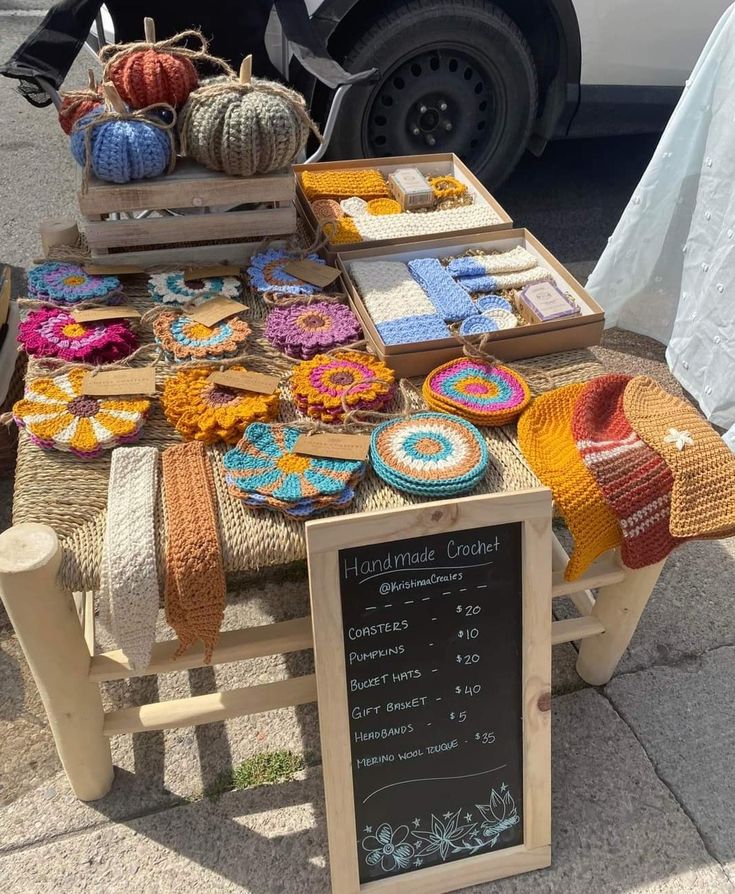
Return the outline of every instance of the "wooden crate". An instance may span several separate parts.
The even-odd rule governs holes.
[[[249,256],[253,241],[268,235],[283,235],[295,232],[297,223],[294,201],[295,189],[292,171],[288,169],[271,174],[242,178],[211,171],[185,158],[171,175],[118,185],[91,178],[86,190],[78,190],[78,204],[83,217],[83,228],[93,258],[103,257],[116,263],[146,266],[185,262],[235,262]],[[172,214],[153,214],[142,218],[133,216],[141,211],[158,212],[167,211],[180,212]],[[258,205],[244,210],[224,210],[242,205]]]

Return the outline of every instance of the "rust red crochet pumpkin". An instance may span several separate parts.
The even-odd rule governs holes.
[[[61,104],[58,110],[58,117],[60,125],[67,135],[71,134],[75,122],[98,106],[102,104],[102,98],[95,80],[94,72],[89,68],[88,73],[88,84],[87,88],[74,91],[69,91],[61,94]]]

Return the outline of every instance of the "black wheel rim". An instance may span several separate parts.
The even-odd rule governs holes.
[[[446,152],[454,152],[472,169],[481,170],[493,155],[504,129],[506,112],[505,93],[498,71],[490,61],[479,60],[476,51],[444,45],[423,48],[421,52],[409,54],[388,71],[375,89],[368,105],[362,128],[362,141],[366,155],[379,157]]]

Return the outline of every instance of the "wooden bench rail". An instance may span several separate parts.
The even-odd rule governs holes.
[[[552,621],[552,646],[583,639],[603,633],[605,629],[603,623],[598,619],[589,615],[583,617]]]
[[[313,645],[311,618],[307,616],[286,621],[243,629],[223,632],[213,653],[211,664],[215,665],[229,663],[247,659],[311,649]],[[97,683],[128,678],[186,670],[205,666],[203,648],[201,644],[194,645],[183,655],[174,660],[174,654],[179,645],[177,640],[157,642],[153,647],[151,661],[147,667],[139,671],[132,670],[124,653],[120,649],[98,654],[91,659],[89,679]]]
[[[104,715],[103,734],[108,736],[199,725],[316,701],[317,697],[315,674],[226,691],[156,703],[109,712]]]
[[[619,583],[625,579],[626,573],[616,553],[607,553],[594,563],[590,567],[581,578],[573,581],[564,580],[564,570],[552,571],[552,598],[571,595],[581,590],[590,589],[607,586]]]

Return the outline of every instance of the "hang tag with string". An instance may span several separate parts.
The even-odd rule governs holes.
[[[152,395],[156,393],[155,366],[149,366],[124,368],[112,370],[89,371],[85,374],[82,384],[82,394],[89,396],[108,396]]]

